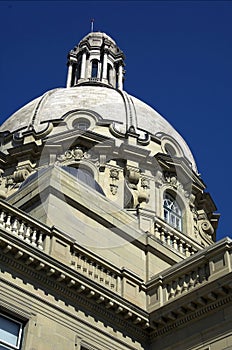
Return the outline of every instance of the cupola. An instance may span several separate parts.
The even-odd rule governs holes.
[[[68,65],[67,88],[79,85],[84,85],[88,84],[91,85],[95,84],[112,87],[116,89],[123,90],[124,70],[124,55],[123,53],[116,44],[113,39],[104,33],[98,32],[91,32],[80,41],[80,43],[71,50],[68,55]]]

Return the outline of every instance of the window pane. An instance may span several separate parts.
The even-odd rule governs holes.
[[[82,118],[75,120],[73,123],[73,127],[77,129],[86,130],[90,127],[90,121],[87,119]]]
[[[18,322],[14,321],[11,319],[2,315],[0,315],[0,339],[1,345],[0,350],[3,349],[8,349],[7,345],[14,347],[16,347],[19,345],[21,329],[21,324]]]
[[[98,62],[97,61],[93,61],[92,64],[92,70],[91,77],[93,78],[97,78],[98,70]]]
[[[165,193],[163,202],[164,212],[164,220],[172,226],[178,229],[179,230],[181,230],[181,220],[182,212],[180,207],[176,201],[170,194],[166,193]]]
[[[8,347],[6,346],[0,345],[0,350],[7,350],[12,349],[12,347]]]
[[[168,210],[166,209],[164,209],[164,217],[167,222],[168,219]]]
[[[171,215],[171,223],[174,227],[175,225],[175,217],[172,213]]]

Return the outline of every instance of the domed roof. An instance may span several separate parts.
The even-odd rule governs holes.
[[[196,170],[195,162],[191,152],[186,143],[177,131],[156,111],[148,105],[123,91],[101,86],[94,86],[89,85],[85,86],[78,86],[70,88],[60,88],[48,91],[43,95],[35,99],[14,113],[10,118],[6,120],[0,128],[0,132],[5,131],[15,132],[19,130],[25,130],[32,124],[37,132],[45,128],[47,122],[55,120],[61,120],[68,113],[75,110],[82,110],[91,111],[98,114],[101,119],[122,124],[120,127],[123,132],[127,131],[128,126],[133,125],[138,129],[143,130],[159,138],[165,135],[171,136],[178,143],[182,150],[184,155],[192,165],[192,169]]]
[[[84,42],[83,41],[92,39],[97,38],[102,39],[106,39],[113,43],[115,46],[116,44],[116,43],[110,36],[103,32],[92,32],[88,33],[85,37],[84,36],[80,43]]]

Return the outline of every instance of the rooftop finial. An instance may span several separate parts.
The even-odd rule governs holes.
[[[91,19],[91,32],[93,32],[94,26],[94,19]]]

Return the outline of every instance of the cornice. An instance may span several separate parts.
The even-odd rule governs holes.
[[[165,313],[161,316],[155,321],[152,321],[151,327],[155,330],[152,331],[150,336],[151,340],[157,337],[165,334],[177,328],[186,326],[186,324],[203,317],[214,311],[219,308],[227,304],[232,302],[232,283],[227,284],[227,291],[221,287],[218,291],[222,296],[215,300],[220,294],[213,293],[209,293],[203,297],[198,297],[194,300],[189,303],[177,308]],[[207,301],[207,305],[201,306],[202,304],[206,303]],[[223,293],[224,297],[222,295]]]
[[[148,319],[148,315],[146,312],[127,301],[118,295],[95,283],[89,279],[63,264],[32,247],[28,248],[27,244],[23,242],[17,242],[17,239],[13,239],[9,244],[5,239],[1,238],[0,243],[0,260],[5,268],[10,267],[22,277],[35,285],[41,284],[48,289],[51,294],[56,294],[56,291],[72,304],[84,309],[86,313],[94,314],[94,318],[107,319],[110,324],[117,323],[121,329],[122,332],[126,330],[126,332],[132,334],[139,339],[143,339],[147,337]]]

